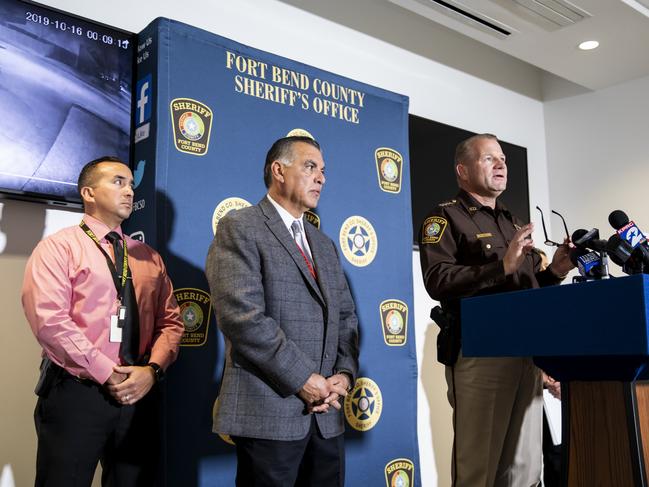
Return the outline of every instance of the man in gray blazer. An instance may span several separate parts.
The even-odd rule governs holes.
[[[319,144],[309,137],[285,137],[275,142],[267,154],[264,169],[264,180],[269,193],[257,205],[229,213],[219,223],[217,232],[208,254],[206,268],[218,325],[226,340],[225,365],[221,388],[214,415],[214,432],[231,435],[237,450],[237,486],[279,486],[302,485],[330,487],[344,485],[344,420],[340,404],[353,383],[358,369],[358,331],[354,303],[333,242],[303,218],[304,211],[316,207],[325,181],[323,160]]]

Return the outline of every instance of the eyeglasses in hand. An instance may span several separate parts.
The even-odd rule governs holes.
[[[539,206],[536,206],[536,208],[539,212],[541,216],[541,220],[545,239],[544,244],[548,246],[554,246],[558,247],[564,244],[550,239],[548,235],[544,219],[544,215],[543,212]],[[563,216],[559,213],[554,210],[551,210],[552,213],[555,214],[561,218],[567,239],[571,238],[570,237],[569,231],[565,220]]]

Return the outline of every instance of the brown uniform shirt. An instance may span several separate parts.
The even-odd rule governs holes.
[[[482,205],[462,189],[455,199],[436,205],[423,223],[420,236],[420,257],[425,287],[432,298],[441,302],[443,310],[459,314],[459,299],[465,297],[533,288],[560,283],[560,279],[553,275],[550,270],[539,271],[541,260],[539,255],[533,252],[528,254],[519,269],[510,276],[505,276],[503,260],[509,244],[517,230],[524,223],[511,214],[508,209],[497,201],[495,209]]]

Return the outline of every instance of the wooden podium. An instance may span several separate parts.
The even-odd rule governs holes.
[[[562,382],[562,411],[564,474],[563,485],[571,487],[649,487],[647,476],[649,469],[649,382],[642,381],[649,376],[649,275],[635,275],[625,277],[464,299],[461,304],[462,322],[462,354],[468,357],[497,357],[532,356],[540,368]]]

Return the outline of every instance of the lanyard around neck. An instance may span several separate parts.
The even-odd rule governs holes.
[[[117,271],[116,264],[112,260],[110,256],[101,245],[99,240],[93,231],[88,227],[86,223],[82,220],[79,225],[86,234],[93,240],[97,247],[104,255],[107,261],[109,268],[111,271],[116,288],[121,299],[123,291],[125,286],[128,273],[128,251],[126,241],[123,237],[122,239],[123,251],[123,256],[121,278],[121,283],[120,280],[120,276]]]

